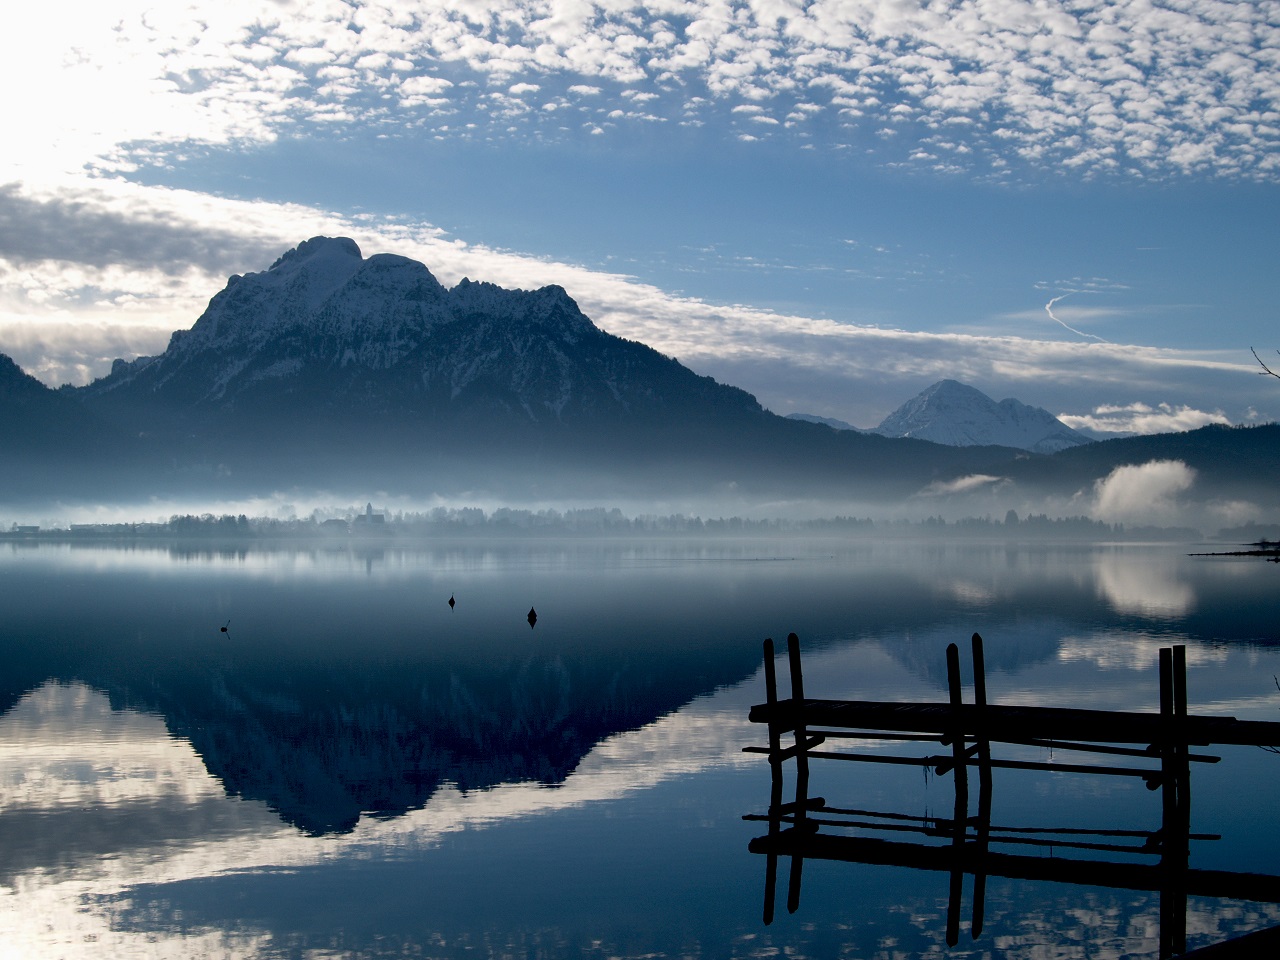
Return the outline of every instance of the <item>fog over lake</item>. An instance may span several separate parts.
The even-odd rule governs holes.
[[[1280,565],[1246,557],[1194,557],[1196,546],[826,539],[428,541],[362,544],[0,542],[0,942],[20,957],[676,957],[996,955],[1160,956],[1160,893],[988,877],[985,924],[975,941],[966,918],[957,947],[946,946],[947,875],[864,863],[806,862],[799,909],[762,922],[766,859],[747,850],[766,825],[742,819],[769,807],[769,762],[742,749],[766,742],[747,712],[764,698],[761,641],[800,635],[809,697],[945,701],[945,646],[985,637],[988,695],[993,702],[1156,712],[1158,649],[1185,645],[1190,712],[1280,721]],[[1280,873],[1280,828],[1273,815],[1280,756],[1255,747],[1211,748],[1222,761],[1192,770],[1191,831],[1221,838],[1190,843],[1193,869]],[[992,819],[1001,823],[1152,831],[1160,825],[1160,796],[1132,778],[996,770]],[[924,817],[950,814],[952,778],[912,768],[855,763],[813,769],[814,789],[834,803]],[[1190,949],[1280,923],[1275,903],[1187,896],[1185,931]],[[1028,757],[1056,761],[1058,751],[1027,747]],[[1027,856],[1072,856],[1046,847],[1021,851]]]

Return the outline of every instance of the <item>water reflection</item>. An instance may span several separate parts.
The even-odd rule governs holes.
[[[1084,636],[1066,636],[1062,638],[1057,659],[1063,663],[1081,661],[1089,663],[1103,671],[1149,672],[1153,663],[1158,662],[1158,650],[1169,645],[1167,637],[1147,635],[1127,635],[1104,631]],[[1229,654],[1226,647],[1204,644],[1185,645],[1188,662],[1193,668],[1224,662]]]
[[[1192,584],[1179,576],[1179,558],[1170,556],[1148,557],[1145,562],[1135,563],[1131,556],[1107,553],[1100,556],[1095,570],[1100,591],[1117,613],[1154,617],[1177,618],[1188,614],[1195,602],[1195,593]]]
[[[165,933],[182,939],[182,956],[201,955],[183,923],[139,922],[140,902],[162,890],[171,899],[226,885],[296,875],[300,870],[359,869],[361,864],[405,862],[439,846],[446,838],[624,798],[668,782],[746,764],[746,709],[754,691],[746,687],[694,702],[684,710],[632,732],[612,736],[597,745],[563,784],[510,783],[468,792],[452,782],[439,789],[422,808],[397,818],[367,818],[346,832],[318,840],[286,826],[264,804],[239,800],[205,770],[189,743],[168,733],[158,717],[110,708],[104,695],[81,685],[47,684],[27,696],[0,721],[5,776],[0,785],[0,848],[5,851],[0,884],[20,899],[0,898],[0,929],[10,947],[29,946],[20,956],[40,956],[49,930],[85,943],[129,945],[132,933]],[[226,949],[231,956],[252,955],[261,936],[231,937],[204,930],[205,948]],[[188,910],[209,910],[226,895]]]
[[[947,897],[910,878],[846,872],[825,892],[817,866],[806,889],[806,924],[759,926],[759,885],[745,868],[744,803],[760,789],[746,709],[759,699],[759,639],[795,630],[811,637],[816,695],[921,699],[945,687],[938,651],[977,628],[989,638],[988,668],[1004,702],[1150,704],[1143,651],[1172,637],[1188,644],[1194,703],[1274,719],[1275,625],[1280,619],[1270,564],[1249,568],[1192,562],[1171,551],[823,542],[707,544],[434,544],[363,549],[0,547],[0,938],[24,956],[220,956],[541,954],[546,956],[615,955],[829,956],[844,944],[858,955],[928,952],[942,942]],[[1055,897],[992,880],[987,923],[1015,953],[1074,938],[1096,946],[1081,917],[1106,912],[1114,943],[1140,941],[1150,904]],[[1184,584],[1192,599],[1182,607],[1141,605],[1104,589],[1106,565],[1158,568],[1157,584]],[[1011,810],[1075,809],[1079,787],[1056,783],[1046,792],[1007,790]],[[918,771],[909,783],[884,777],[860,786],[889,804],[921,791]],[[1117,817],[1150,801],[1141,788],[1102,797]],[[1220,907],[1191,903],[1188,926],[1234,923]],[[1231,797],[1196,796],[1201,816],[1230,819]],[[1252,845],[1258,860],[1280,859],[1276,839]],[[935,784],[924,784],[929,809],[945,803]]]

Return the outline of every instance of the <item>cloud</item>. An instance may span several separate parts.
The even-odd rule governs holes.
[[[1192,430],[1213,423],[1227,424],[1232,421],[1220,410],[1210,412],[1199,410],[1186,405],[1133,403],[1121,406],[1102,405],[1097,407],[1089,414],[1080,415],[1062,414],[1058,418],[1069,427],[1097,433],[1144,434]]]
[[[115,266],[174,275],[188,272],[196,264],[205,272],[228,273],[248,259],[261,260],[278,255],[279,237],[256,235],[242,227],[198,229],[190,219],[174,220],[172,208],[156,204],[137,204],[141,196],[137,191],[113,190],[109,181],[103,181],[77,193],[31,192],[14,183],[0,186],[0,258],[23,268],[42,262],[59,261],[100,270]]]
[[[1072,333],[1084,338],[1092,339],[1101,342],[1108,342],[1096,335],[1084,332],[1068,324],[1059,316],[1053,312],[1054,305],[1070,294],[1061,294],[1054,297],[1044,306],[1044,310],[1051,320],[1058,324]]]
[[[114,359],[159,354],[167,345],[170,334],[154,327],[111,322],[107,319],[83,321],[70,320],[59,323],[53,342],[47,326],[6,320],[0,315],[0,351],[9,356],[26,372],[49,385],[86,383],[108,371]]]
[[[527,0],[441,4],[427,0],[365,0],[319,4],[241,0],[216,5],[177,0],[160,8],[142,0],[82,5],[69,17],[64,6],[35,4],[13,12],[0,45],[0,80],[8,90],[42,90],[41,98],[11,97],[5,164],[34,178],[47,170],[128,169],[133,164],[159,162],[178,144],[262,143],[309,125],[428,122],[443,107],[505,133],[513,118],[484,97],[485,91],[526,93],[553,88],[599,97],[599,120],[638,94],[649,100],[647,116],[676,121],[693,98],[724,113],[756,105],[789,119],[770,136],[824,136],[832,146],[861,141],[872,131],[893,130],[898,136],[876,139],[885,161],[1003,176],[1009,164],[1074,176],[1120,173],[1141,178],[1199,175],[1274,180],[1280,172],[1275,49],[1280,49],[1280,26],[1267,4],[1230,4],[1198,0],[1163,7],[1133,0],[1068,8],[1027,0],[946,0],[926,5],[850,0],[844,3],[723,5],[714,0],[618,7],[601,1],[548,5]],[[551,136],[556,121],[543,110],[515,120]],[[467,125],[450,124],[439,136],[469,136]]]
[[[1000,484],[1005,478],[988,475],[974,474],[948,481],[937,481],[926,486],[917,496],[928,497],[944,496],[959,493],[966,493]]]
[[[1093,517],[1106,522],[1133,525],[1162,525],[1175,526],[1186,520],[1178,502],[1178,496],[1192,488],[1196,472],[1180,461],[1151,461],[1145,464],[1116,467],[1107,477],[1095,482]]]

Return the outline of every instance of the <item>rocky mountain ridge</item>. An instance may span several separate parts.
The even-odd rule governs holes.
[[[243,426],[262,415],[244,409],[267,399],[278,413],[295,406],[315,414],[317,401],[329,420],[389,421],[499,419],[524,425],[654,414],[672,405],[691,402],[708,411],[758,413],[760,407],[749,394],[693,374],[647,347],[607,335],[584,316],[562,287],[550,286],[534,291],[513,291],[465,279],[449,291],[422,264],[397,255],[378,254],[365,259],[352,240],[317,237],[284,255],[266,272],[233,277],[189,330],[175,333],[163,355],[115,365],[111,374],[82,389],[109,408],[170,413],[177,407],[196,421],[231,418]]]

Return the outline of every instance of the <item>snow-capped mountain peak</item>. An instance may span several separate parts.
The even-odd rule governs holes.
[[[941,380],[904,404],[886,418],[873,432],[890,437],[910,437],[955,446],[995,445],[1048,453],[1091,442],[1089,438],[1069,428],[1046,410],[1009,398],[997,403],[977,389],[954,380]]]
[[[88,396],[111,396],[117,404],[147,408],[171,419],[170,410],[204,421],[289,416],[315,423],[317,402],[326,415],[350,424],[366,417],[399,424],[475,421],[583,425],[633,416],[665,416],[670,407],[695,418],[729,410],[756,416],[760,405],[746,393],[696,375],[645,346],[612,337],[595,326],[563,288],[552,284],[530,292],[465,280],[446,290],[423,264],[399,255],[379,254],[366,258],[350,239],[316,237],[283,254],[267,271],[232,277],[190,329],[175,333],[163,355],[115,364],[112,373],[83,389]]]

